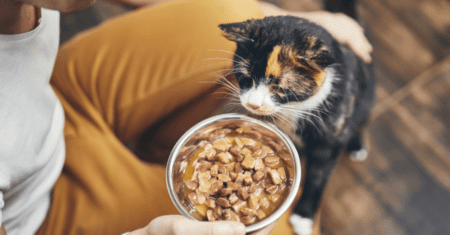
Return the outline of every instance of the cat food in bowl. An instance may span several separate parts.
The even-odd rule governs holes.
[[[172,200],[179,211],[189,218],[204,221],[230,220],[245,223],[247,232],[257,231],[278,219],[288,208],[294,199],[300,184],[301,169],[298,154],[293,144],[287,136],[274,126],[246,116],[237,114],[223,114],[204,120],[193,127],[182,136],[175,146],[170,155],[167,167],[166,178],[168,189]]]

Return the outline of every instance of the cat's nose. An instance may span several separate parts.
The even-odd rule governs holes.
[[[263,103],[261,105],[257,105],[249,103],[246,103],[245,106],[246,108],[256,114],[261,115],[269,115],[274,112],[274,111],[273,107],[272,107],[265,102],[261,102]]]
[[[252,110],[256,110],[260,109],[261,106],[255,105],[250,103],[246,103],[245,106],[250,109]]]

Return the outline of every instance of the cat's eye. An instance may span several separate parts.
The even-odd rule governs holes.
[[[236,74],[236,79],[238,83],[241,90],[246,90],[251,88],[254,84],[254,80],[250,77],[244,74]]]

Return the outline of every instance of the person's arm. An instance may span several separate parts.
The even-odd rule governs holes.
[[[33,6],[19,2],[7,0],[0,0],[0,34],[18,34],[27,32],[32,30],[37,26],[36,13],[36,9],[39,9]]]
[[[263,2],[259,2],[263,11],[266,16],[289,15],[295,16],[307,19],[323,27],[337,40],[341,43],[350,47],[361,59],[367,63],[371,63],[371,53],[373,48],[365,36],[363,28],[353,19],[342,13],[333,13],[325,11],[305,12],[288,11],[277,7],[271,4]]]
[[[4,228],[3,224],[1,224],[0,231],[0,235],[7,235],[6,232],[5,228]]]
[[[170,2],[179,1],[177,0],[104,0],[102,1],[108,2],[126,7],[132,9],[134,9],[149,5],[153,5]]]

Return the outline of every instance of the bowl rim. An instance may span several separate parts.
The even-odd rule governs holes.
[[[174,146],[169,156],[166,168],[166,184],[171,200],[181,214],[191,219],[198,220],[183,207],[175,191],[172,175],[175,161],[178,154],[183,146],[195,132],[206,126],[214,123],[220,121],[234,119],[249,121],[260,125],[277,134],[285,143],[290,151],[293,158],[294,166],[294,170],[297,174],[294,175],[294,180],[290,192],[280,207],[268,217],[259,222],[246,227],[246,232],[249,233],[263,228],[280,218],[288,209],[294,200],[296,196],[300,186],[302,172],[300,159],[296,148],[290,138],[276,126],[273,124],[265,122],[259,120],[245,115],[234,113],[229,113],[225,114],[221,114],[211,117],[199,122],[184,133]]]

